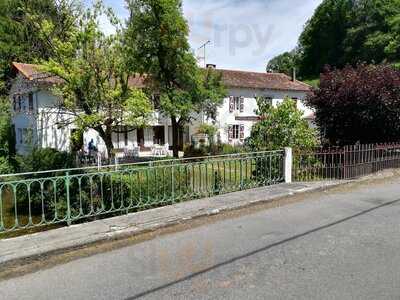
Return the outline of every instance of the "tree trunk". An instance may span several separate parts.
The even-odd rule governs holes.
[[[172,131],[173,142],[172,144],[173,156],[176,158],[180,157],[179,156],[179,127],[180,127],[176,119],[177,118],[173,116],[171,117]]]
[[[110,159],[110,163],[112,163],[112,159],[114,158],[114,151],[113,153],[114,148],[112,140],[112,131],[111,127],[106,127],[106,130],[105,130],[100,126],[95,129],[103,140],[105,144],[107,151],[108,158]]]

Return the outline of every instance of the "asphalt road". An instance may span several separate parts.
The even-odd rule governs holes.
[[[281,207],[238,216],[184,231],[162,236],[134,245],[70,262],[20,277],[0,282],[0,299],[210,299],[400,299],[400,179],[393,179],[385,183],[367,184],[350,189],[342,188],[333,191],[313,195],[305,201]]]

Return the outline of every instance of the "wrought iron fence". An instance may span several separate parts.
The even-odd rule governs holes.
[[[305,181],[343,179],[353,179],[380,171],[386,169],[400,167],[400,143],[391,143],[389,144],[365,144],[340,147],[323,148],[312,151],[298,151],[294,153],[293,176],[295,181]]]
[[[267,152],[248,153],[231,155],[174,160],[163,160],[147,163],[107,166],[96,168],[57,170],[0,176],[0,232],[7,232],[55,224],[69,224],[83,220],[90,220],[148,209],[172,204],[183,201],[283,182],[283,169],[284,151],[271,151]]]

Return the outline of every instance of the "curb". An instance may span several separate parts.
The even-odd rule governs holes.
[[[27,236],[22,236],[10,239],[0,240],[0,269],[4,269],[16,265],[20,266],[28,264],[33,261],[42,260],[48,257],[59,255],[64,253],[87,248],[102,243],[108,243],[123,240],[179,225],[188,223],[194,220],[248,208],[253,206],[267,204],[273,202],[277,202],[300,195],[327,191],[340,186],[345,186],[354,183],[364,183],[372,180],[374,181],[399,176],[398,172],[384,172],[383,176],[380,174],[373,177],[369,176],[354,180],[328,182],[306,183],[280,184],[262,188],[226,194],[214,197],[189,201],[169,206],[158,208],[129,215],[85,223],[37,233]],[[98,231],[83,237],[68,240],[63,243],[57,243],[53,246],[41,247],[43,245],[39,241],[31,243],[30,248],[26,249],[23,244],[40,236],[40,234],[55,235],[69,231],[80,232],[83,227],[96,226],[95,222],[99,222],[103,228],[107,227],[109,230]],[[150,217],[147,222],[127,223],[125,227],[110,224],[119,218],[133,219],[140,215],[156,215],[169,210],[183,211],[179,214],[175,214],[164,217]],[[10,243],[21,244],[14,248],[18,250],[1,253],[1,250],[6,243]],[[249,194],[256,193],[259,189],[264,196],[253,199],[243,200],[243,194]],[[185,212],[185,206],[189,207],[192,206],[199,206]],[[279,192],[267,194],[275,189]],[[17,252],[20,249],[25,250]],[[239,199],[237,202],[235,198]]]

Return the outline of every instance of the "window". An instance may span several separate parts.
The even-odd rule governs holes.
[[[33,93],[29,93],[29,111],[32,112],[34,108],[33,101]]]
[[[128,146],[128,128],[126,125],[124,128],[124,142],[125,146]]]
[[[272,97],[264,97],[264,101],[270,105],[274,104],[273,103],[273,101]]]
[[[13,97],[13,109],[15,113],[17,110],[17,97],[15,94]]]
[[[240,97],[234,97],[234,110],[238,111],[239,109],[240,111]]]
[[[229,134],[229,140],[244,140],[244,125],[242,124],[238,125],[234,124],[236,125],[230,125],[229,127],[229,131],[228,136]]]
[[[26,97],[21,97],[21,101],[22,105],[21,107],[22,111],[26,111],[26,104],[27,100],[26,102]]]
[[[244,110],[244,98],[242,97],[231,96],[230,98],[229,107],[230,112],[238,111],[243,112]]]
[[[20,112],[21,110],[22,100],[20,95],[14,95],[13,98],[13,107],[15,112]]]
[[[23,129],[22,130],[22,143],[28,145],[30,145],[32,142],[32,136],[33,132],[31,128],[25,128]]]
[[[239,125],[233,125],[233,139],[239,139],[239,135],[240,127]]]
[[[19,144],[23,144],[23,137],[22,128],[18,128],[17,131],[17,136],[18,142]]]
[[[153,101],[154,109],[160,109],[160,95],[158,94],[154,94],[152,97]]]
[[[29,145],[32,144],[33,138],[33,132],[32,128],[18,128],[17,131],[17,140],[19,144]]]

